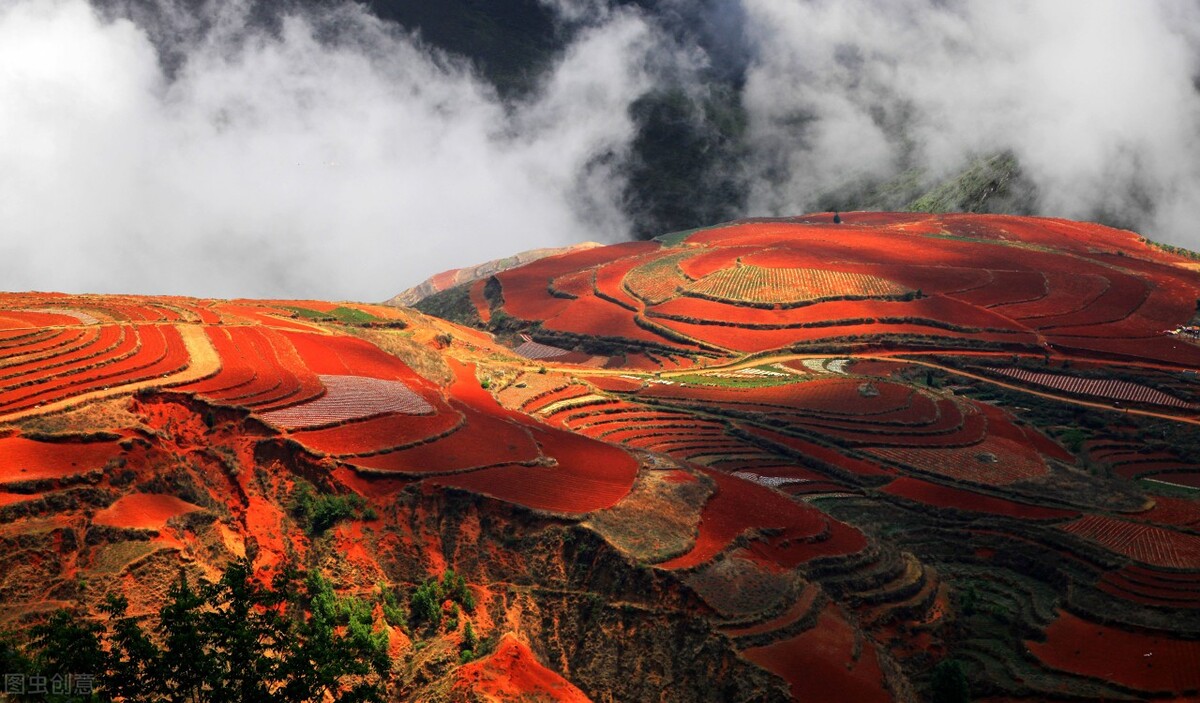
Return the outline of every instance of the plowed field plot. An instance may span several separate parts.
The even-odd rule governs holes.
[[[1200,570],[1200,536],[1179,532],[1150,525],[1096,515],[1090,515],[1079,520],[1060,526],[1062,530],[1097,543],[1112,551],[1144,563],[1162,567]]]
[[[514,348],[514,352],[523,357],[533,360],[552,360],[567,356],[572,352],[568,350],[531,341],[527,341]]]
[[[874,276],[832,270],[808,268],[772,268],[745,265],[714,272],[686,288],[688,293],[727,301],[776,304],[783,303],[797,303],[835,297],[853,297],[872,298],[893,297],[909,294],[911,290],[895,282]]]
[[[954,448],[878,448],[865,450],[871,454],[917,470],[967,482],[998,486],[1038,478],[1049,472],[1046,464],[1037,453],[1028,447],[1007,439],[999,438],[990,438],[974,446]]]
[[[1195,405],[1150,387],[1135,383],[1113,379],[1097,379],[1076,377],[1068,375],[1038,372],[1021,369],[987,367],[986,371],[1011,377],[1032,384],[1051,388],[1069,393],[1122,401],[1144,403],[1170,407],[1193,409]]]
[[[411,415],[429,414],[434,412],[433,406],[401,381],[393,381],[357,376],[320,375],[319,379],[326,389],[324,395],[312,401],[282,409],[260,413],[262,418],[278,426],[290,428],[304,428],[330,425],[387,413],[397,413]]]
[[[672,298],[691,281],[683,275],[679,267],[679,262],[693,256],[696,252],[684,251],[658,257],[629,271],[624,278],[624,287],[635,296],[649,304],[656,304]]]

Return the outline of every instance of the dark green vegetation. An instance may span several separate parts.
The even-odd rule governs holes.
[[[325,313],[301,307],[289,306],[285,308],[302,318],[320,322],[339,322],[344,324],[359,325],[380,322],[380,318],[358,309],[342,306],[333,309]]]
[[[465,284],[446,289],[422,298],[414,307],[424,313],[459,323],[468,326],[477,327],[483,325],[475,306],[469,297],[470,284]]]
[[[357,494],[337,495],[318,493],[307,482],[299,482],[291,495],[290,506],[291,514],[310,536],[321,535],[339,522],[357,517],[368,520],[375,519],[375,511],[367,505],[364,499]]]
[[[156,617],[148,620],[129,614],[126,599],[110,594],[104,607],[107,623],[88,619],[71,610],[59,610],[30,630],[30,639],[22,646],[9,639],[0,645],[0,657],[7,673],[52,678],[90,676],[91,695],[50,697],[49,700],[234,702],[249,701],[305,702],[330,700],[367,702],[384,700],[384,678],[390,667],[386,635],[372,627],[370,605],[357,599],[336,596],[329,581],[319,574],[285,566],[268,586],[255,581],[250,561],[232,562],[216,584],[193,584],[182,572]],[[45,695],[13,696],[12,700],[44,700]]]
[[[463,577],[449,568],[443,575],[442,579],[429,579],[418,587],[411,596],[410,609],[414,625],[425,625],[431,630],[436,630],[442,623],[443,603],[448,600],[454,602],[456,614],[459,606],[468,613],[474,612],[476,604],[474,596],[467,587]],[[447,628],[456,630],[457,622]]]

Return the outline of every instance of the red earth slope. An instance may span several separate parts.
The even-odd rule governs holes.
[[[850,212],[836,227],[827,215],[730,224],[665,239],[574,251],[503,271],[462,297],[497,334],[399,308],[345,303],[0,293],[0,610],[0,628],[24,627],[64,604],[95,612],[108,594],[125,595],[136,613],[152,613],[179,572],[210,579],[230,558],[251,554],[265,579],[291,558],[327,574],[341,592],[367,598],[396,658],[393,697],[408,700],[803,700],[843,695],[866,701],[928,698],[930,669],[940,660],[957,659],[976,693],[1008,700],[1195,698],[1199,684],[1185,664],[1200,636],[1200,383],[1200,346],[1191,335],[1200,278],[1190,260],[1152,248],[1131,233],[1059,220]],[[479,606],[436,634],[400,626],[385,614],[385,590],[402,606],[419,583],[450,568],[464,576]],[[306,499],[352,507],[318,530],[298,506]],[[484,656],[464,662],[469,621]],[[564,351],[534,359],[516,350],[523,345]]]

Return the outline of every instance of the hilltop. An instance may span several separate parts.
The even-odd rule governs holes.
[[[943,676],[963,674],[977,700],[1186,699],[1200,691],[1200,409],[1199,274],[1194,260],[1128,232],[1085,223],[1004,216],[891,213],[819,213],[795,218],[743,221],[636,242],[567,251],[460,279],[411,307],[342,303],[9,293],[0,296],[0,624],[19,634],[60,606],[94,618],[109,594],[123,595],[136,616],[155,614],[181,572],[197,583],[215,578],[229,561],[248,556],[264,581],[295,563],[322,575],[388,645],[390,695],[403,700],[667,700],[671,701],[926,700]]]

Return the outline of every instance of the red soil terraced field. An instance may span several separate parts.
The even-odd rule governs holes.
[[[1004,438],[991,437],[967,447],[908,448],[878,448],[866,450],[871,454],[913,469],[964,482],[996,486],[1037,479],[1048,473],[1048,467],[1038,452],[1027,445]]]
[[[557,257],[508,271],[498,277],[508,314],[534,323],[559,318],[551,327],[576,334],[639,339],[628,334],[638,313],[646,304],[669,331],[659,335],[749,352],[783,348],[799,343],[856,336],[898,339],[913,335],[932,337],[951,347],[1005,344],[1034,349],[1041,343],[1031,332],[1043,328],[1053,341],[1077,349],[1082,335],[1094,342],[1112,337],[1168,340],[1164,333],[1190,321],[1200,290],[1200,276],[1177,264],[1185,260],[1147,246],[1128,233],[1093,225],[993,216],[930,216],[916,224],[908,214],[854,214],[837,228],[801,217],[790,221],[744,222],[698,232],[670,246],[647,243],[587,251],[582,258]],[[915,300],[824,303],[786,310],[739,307],[740,301],[757,305],[832,297],[894,296],[920,291]],[[1167,347],[1149,345],[1140,354],[1145,360],[1169,364],[1200,363],[1200,348],[1178,343]],[[576,300],[552,297],[547,285],[595,268],[596,289],[591,296],[581,285],[569,286]],[[727,301],[719,303],[680,296],[685,289]],[[1138,357],[1133,348],[1109,353]],[[625,291],[612,290],[614,280],[624,281]],[[581,314],[562,316],[569,307]],[[582,302],[594,299],[608,305]]]
[[[935,700],[933,679],[961,674],[977,700],[1196,700],[1200,690],[1200,386],[1199,263],[1123,232],[1089,224],[998,216],[871,213],[819,214],[739,222],[643,242],[576,250],[468,281],[413,309],[346,302],[0,293],[0,627],[31,660],[44,661],[28,631],[61,605],[103,624],[105,596],[121,594],[149,627],[181,574],[198,586],[243,557],[253,560],[257,583],[273,583],[284,563],[324,575],[350,619],[386,640],[385,700],[654,701],[661,703]]]
[[[1062,613],[1046,631],[1046,642],[1028,642],[1029,650],[1047,666],[1069,672],[1113,682],[1140,690],[1179,694],[1190,693],[1194,697],[1200,689],[1200,641],[1182,641],[1160,634],[1127,631],[1086,621],[1070,613]]]
[[[761,647],[745,650],[746,657],[785,679],[790,687],[793,700],[873,702],[894,700],[889,692],[873,645],[856,641],[860,637],[834,605],[829,605],[821,615],[813,628],[792,638]]]
[[[1149,525],[1095,515],[1091,515],[1059,527],[1064,531],[1098,543],[1115,552],[1147,564],[1163,567],[1179,569],[1200,570],[1200,535],[1190,534]]]
[[[437,484],[463,488],[529,507],[556,513],[582,514],[610,507],[626,495],[632,485],[638,469],[638,461],[624,450],[563,431],[548,428],[530,430],[542,452],[551,462],[529,466],[512,464],[433,479]]]
[[[660,564],[665,569],[685,569],[704,564],[723,551],[740,535],[749,530],[766,528],[775,531],[775,535],[754,550],[766,559],[784,568],[791,568],[803,562],[821,555],[851,553],[866,546],[865,540],[854,530],[845,531],[844,526],[813,508],[786,498],[777,492],[743,479],[708,470],[707,475],[714,480],[717,488],[702,511],[696,543],[688,553]]]

